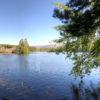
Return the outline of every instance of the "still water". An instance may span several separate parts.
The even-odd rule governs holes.
[[[58,55],[54,53],[45,53],[47,52],[42,53],[38,52],[39,53],[33,53],[29,55],[25,56],[13,55],[15,54],[9,55],[0,55],[0,100],[2,100],[6,98],[8,100],[100,100],[100,69],[92,69],[90,75],[85,75],[85,77],[83,78],[79,77],[75,77],[75,75],[70,73],[72,72],[71,71],[74,65],[73,66],[73,61],[69,58],[65,58],[67,57],[63,54],[60,54]],[[84,97],[81,98],[79,97],[80,95]]]

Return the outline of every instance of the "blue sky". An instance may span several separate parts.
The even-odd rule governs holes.
[[[67,1],[65,0],[0,0],[0,44],[4,43],[11,44],[18,44],[19,40],[22,38],[27,38],[30,45],[40,45],[47,44],[54,39],[58,38],[59,37],[59,33],[54,29],[54,25],[55,26],[59,24],[59,22],[58,20],[53,18],[52,16],[54,8],[54,7],[53,3],[57,1]]]

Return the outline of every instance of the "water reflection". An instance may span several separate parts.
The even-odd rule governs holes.
[[[72,88],[70,88],[72,92],[73,93],[70,93],[72,96],[73,97],[72,100],[100,100],[100,83],[96,84],[97,85],[93,84],[90,80],[90,85],[88,87],[84,85],[87,83],[84,83],[83,79],[88,75],[95,73],[100,74],[100,52],[95,52],[97,53],[91,52],[67,52],[67,57],[71,58],[73,62],[73,69],[72,67],[71,74],[69,75],[73,75],[77,78],[78,77],[82,78],[79,80],[81,80],[78,85],[77,85],[73,83],[72,83],[70,87]],[[69,100],[69,97],[66,96],[66,97],[61,100]],[[96,74],[95,77],[97,77]]]
[[[84,54],[81,54],[81,53],[74,56],[74,55],[71,56],[72,60],[71,61],[68,57],[65,61],[65,55],[61,54],[57,55],[54,53],[35,53],[27,56],[23,56],[13,55],[8,56],[9,60],[8,61],[6,60],[5,62],[6,56],[4,55],[0,56],[1,60],[3,56],[3,58],[4,60],[0,62],[1,63],[0,70],[0,100],[98,100],[100,99],[99,94],[100,96],[100,75],[96,72],[98,71],[92,71],[93,68],[99,68],[99,66],[97,66],[89,67],[90,72],[89,73],[92,73],[92,77],[91,75],[84,77],[85,74],[88,74],[85,72],[87,68],[85,65],[88,65],[86,64],[82,64],[78,62],[83,62],[83,61],[87,62],[91,60],[86,60],[80,61],[82,60],[78,58]],[[4,70],[7,70],[7,67],[9,70],[6,74]],[[85,58],[83,59],[89,58],[85,55],[82,59]],[[74,68],[73,65],[73,61],[74,63]],[[69,75],[70,73],[71,71],[71,75]],[[79,77],[77,76],[81,76],[81,78]],[[97,75],[94,74],[96,73]],[[77,78],[74,77],[76,76]]]
[[[20,55],[19,57],[18,55],[18,60],[20,68],[20,70],[24,71],[28,69],[29,64],[28,59],[28,55]]]
[[[75,75],[77,78],[77,76],[81,76],[82,78],[87,75],[90,75],[92,70],[92,69],[96,69],[100,68],[100,53],[96,54],[89,52],[79,52],[81,53],[73,52],[69,52],[71,53],[67,53],[67,57],[71,58],[74,63],[73,62],[73,67],[71,71],[71,74]]]
[[[71,83],[70,87],[71,91],[70,96],[71,94],[72,98],[70,98],[70,100],[100,100],[100,84],[96,85],[96,86],[91,82],[90,86],[88,87],[86,87],[84,82],[82,81],[80,81],[80,83],[76,85],[77,84]],[[68,98],[67,96],[62,99],[60,100],[69,100],[69,96]]]

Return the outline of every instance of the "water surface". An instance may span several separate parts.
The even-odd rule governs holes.
[[[83,92],[84,93],[84,97],[83,100],[94,100],[95,97],[96,99],[95,95],[100,95],[97,93],[100,93],[100,69],[93,69],[90,75],[86,75],[82,80],[80,77],[76,77],[72,74],[70,74],[73,67],[73,61],[69,58],[67,58],[65,59],[66,56],[62,54],[56,55],[58,54],[52,53],[45,53],[47,52],[42,53],[38,52],[39,53],[33,53],[29,55],[25,56],[15,55],[14,54],[10,55],[5,55],[1,54],[0,57],[0,100],[2,100],[2,98],[9,98],[9,100],[78,100],[78,95],[79,89],[81,92],[81,96]],[[87,97],[86,94],[91,96]]]

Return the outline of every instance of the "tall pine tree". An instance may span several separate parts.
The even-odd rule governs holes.
[[[75,61],[75,66],[73,72],[74,73],[80,75],[84,73],[82,72],[87,73],[91,71],[89,70],[95,66],[97,67],[100,66],[100,0],[68,0],[66,4],[59,3],[55,3],[56,9],[55,7],[53,17],[59,19],[62,23],[62,24],[55,27],[60,33],[61,37],[56,41],[62,43],[64,48],[63,47],[63,51],[65,54],[66,52],[68,56],[74,55],[75,56],[71,58]],[[78,53],[81,52],[80,54]]]

